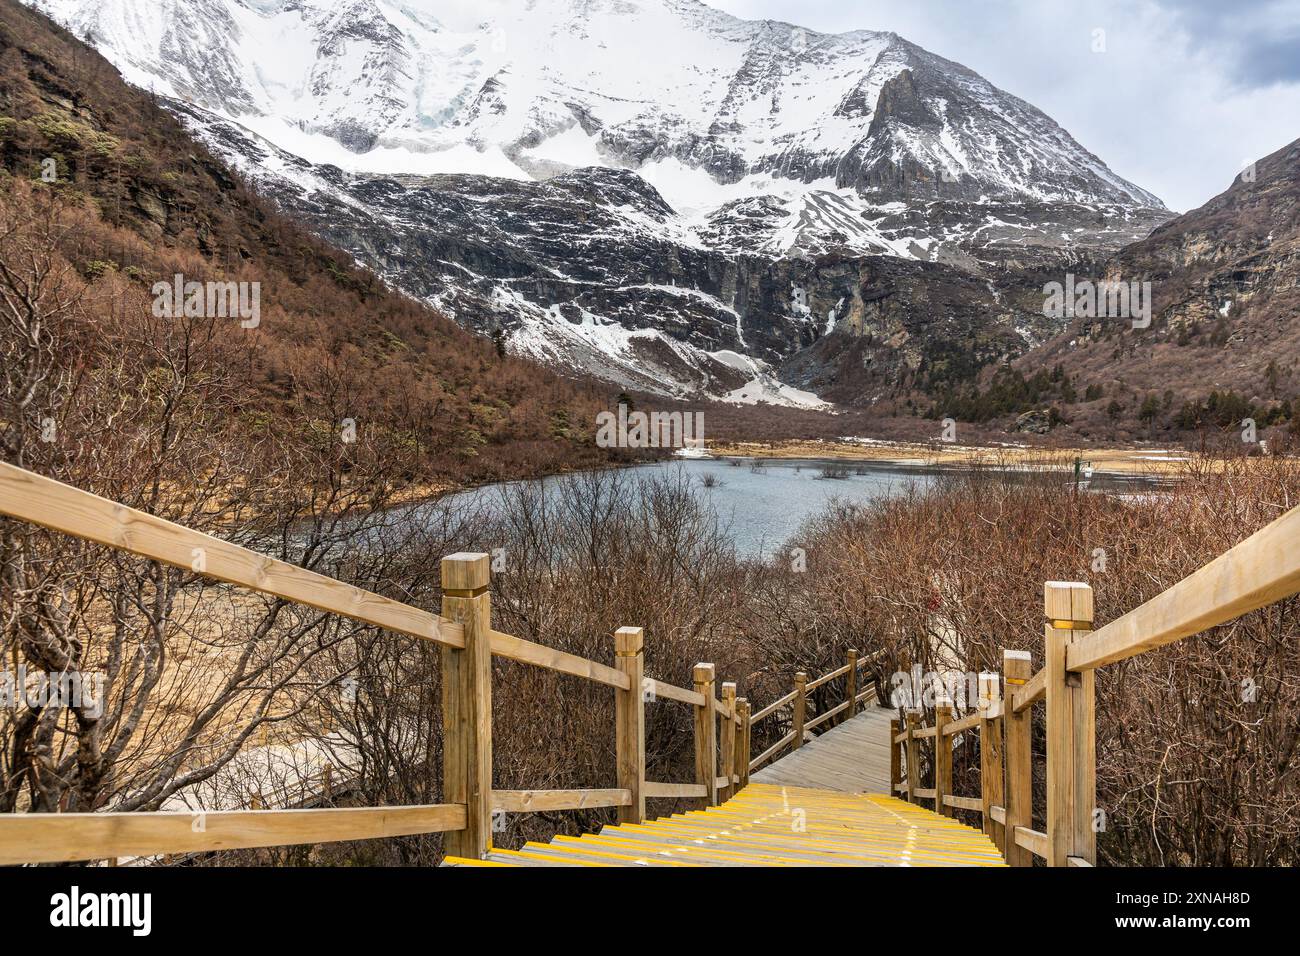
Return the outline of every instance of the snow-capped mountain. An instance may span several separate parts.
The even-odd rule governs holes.
[[[233,119],[312,162],[372,173],[471,173],[536,179],[582,166],[610,165],[641,170],[680,212],[690,199],[710,208],[761,189],[772,179],[891,195],[1161,205],[1154,196],[1120,179],[1044,114],[959,65],[935,56],[890,33],[823,35],[783,23],[743,21],[690,0],[36,0],[33,4],[93,41],[135,83]]]
[[[505,326],[515,347],[638,387],[806,403],[816,400],[775,380],[774,370],[873,302],[868,289],[794,289],[788,262],[827,256],[886,256],[939,263],[975,274],[1111,250],[1145,235],[1168,216],[1158,198],[1117,176],[1046,115],[961,66],[887,33],[821,34],[784,23],[741,20],[691,0],[27,0],[99,48],[133,82],[164,96],[211,147],[390,280],[477,327]],[[735,290],[763,272],[782,276],[780,294],[745,297]],[[430,232],[446,237],[441,257],[426,255]],[[821,313],[806,304],[809,296],[835,304]],[[603,224],[597,237],[585,231],[588,218]],[[1023,316],[1007,319],[1026,340]]]

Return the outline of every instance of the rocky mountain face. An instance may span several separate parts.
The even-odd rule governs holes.
[[[1103,258],[1169,218],[1158,198],[1118,177],[1047,116],[960,66],[886,33],[820,34],[787,24],[740,20],[690,0],[488,0],[469,8],[426,0],[29,0],[93,42],[136,84],[156,91],[206,144],[312,227],[409,294],[436,304],[467,327],[502,334],[517,352],[645,391],[804,405],[870,402],[888,391],[976,372],[980,365],[1017,356],[1057,332],[1030,291],[1040,272]]]
[[[1300,420],[1300,323],[1295,320],[1300,311],[1300,143],[1299,139],[1250,166],[1225,191],[1202,206],[1157,228],[1148,238],[1127,247],[1106,261],[1098,274],[1115,281],[1149,283],[1155,301],[1150,327],[1137,329],[1122,319],[1078,318],[1030,358],[1040,367],[1058,362],[1079,379],[1105,386],[1105,401],[1119,404],[1133,418],[1151,395],[1150,427],[1185,428],[1211,423],[1210,393],[1234,393],[1236,398],[1214,424],[1237,427],[1245,413],[1290,422]]]

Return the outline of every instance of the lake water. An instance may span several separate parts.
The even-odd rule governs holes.
[[[644,464],[627,469],[632,475],[649,475],[680,471],[691,477],[729,529],[738,551],[749,558],[772,554],[797,533],[804,522],[822,511],[831,501],[863,502],[922,488],[949,469],[881,462],[852,462],[797,459],[765,460],[756,466],[748,459],[686,459]],[[1155,483],[1150,478],[1097,474],[1088,485],[1095,491],[1138,492],[1150,490]],[[452,500],[463,499],[492,507],[496,486],[489,486],[452,495]],[[564,494],[565,478],[544,479],[544,488],[551,494]],[[1068,475],[1060,475],[1063,482],[1071,480]]]

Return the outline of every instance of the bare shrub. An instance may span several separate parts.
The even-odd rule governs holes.
[[[1006,479],[990,469],[946,478],[929,489],[861,506],[834,507],[799,537],[809,543],[808,575],[783,575],[797,593],[772,592],[785,602],[802,655],[817,659],[816,649],[841,636],[864,651],[884,650],[871,669],[883,701],[889,699],[890,675],[918,663],[928,672],[958,663],[963,671],[1000,670],[1002,648],[1028,649],[1042,666],[1042,584],[1048,580],[1086,581],[1094,587],[1098,625],[1137,607],[1296,505],[1300,478],[1293,460],[1275,458],[1192,465],[1175,483],[1138,498],[1076,492],[1059,480]],[[1097,680],[1099,806],[1108,817],[1098,848],[1104,861],[1130,864],[1293,865],[1300,832],[1300,789],[1295,781],[1300,658],[1294,597],[1192,639],[1101,670]],[[960,749],[955,777],[960,792],[977,793],[977,747]],[[1036,803],[1040,816],[1045,806],[1040,767]],[[1034,752],[1042,753],[1041,726]]]

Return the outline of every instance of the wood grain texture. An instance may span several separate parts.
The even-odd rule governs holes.
[[[733,777],[735,772],[736,746],[735,724],[732,718],[724,715],[721,725],[720,742],[720,761],[722,784],[719,790],[719,802],[726,802],[733,794]],[[737,697],[735,682],[723,682],[720,693],[726,714],[733,714]]]
[[[678,687],[652,678],[650,685],[656,699],[666,699],[681,702],[695,707],[703,706],[704,700],[702,696],[691,690]]]
[[[402,807],[193,812],[117,813],[0,814],[0,865],[64,862],[357,840],[459,830],[467,823],[464,805],[443,804]]]
[[[546,669],[587,679],[619,689],[629,689],[627,676],[616,669],[572,654],[538,644],[501,632],[493,631],[491,635],[491,651],[496,656],[542,667]]]
[[[481,859],[491,846],[492,730],[492,705],[491,594],[485,591],[466,598],[444,590],[442,615],[461,624],[464,636],[464,648],[442,648],[443,679],[442,683],[444,743],[443,778],[444,799],[466,805],[466,827],[447,835],[446,844],[448,854]],[[455,559],[446,559],[441,566],[445,580],[475,573],[454,571]],[[476,556],[466,554],[458,559],[474,565]]]
[[[666,798],[679,799],[702,798],[707,796],[707,787],[695,784],[677,784],[647,781],[644,787],[644,793],[647,798]]]
[[[628,679],[628,688],[615,690],[615,726],[617,787],[630,793],[629,803],[618,806],[619,823],[640,823],[645,817],[645,719],[642,686],[644,666],[644,629],[637,627],[621,627],[614,634],[616,669]]]
[[[1045,833],[1021,826],[1014,828],[1014,842],[1016,846],[1031,853],[1039,858],[1047,860],[1048,855],[1048,839]]]
[[[946,700],[937,703],[935,708],[936,722],[934,730],[935,752],[935,810],[946,816],[952,816],[951,807],[945,804],[945,799],[952,789],[953,742],[946,733],[946,728],[952,717],[952,704]]]
[[[715,669],[713,663],[700,663],[695,666],[693,674],[695,691],[704,701],[703,705],[695,708],[694,732],[696,773],[696,783],[707,790],[702,806],[713,806],[717,804],[717,740],[716,735],[717,723],[713,705],[714,693]]]
[[[1015,829],[1032,823],[1032,711],[1028,709],[1018,711],[1012,706],[1003,717],[1005,741],[1003,753],[1006,777],[1004,825],[1006,835],[1003,849],[1010,866],[1028,866],[1032,862],[1024,849],[1014,839]],[[1027,681],[1031,677],[1032,661],[1027,652],[1006,650],[1003,655],[1003,671],[1008,687]]]
[[[1180,582],[1120,618],[1094,631],[1085,639],[1074,642],[1067,653],[1067,668],[1074,672],[1094,669],[1178,640],[1232,620],[1248,612],[1300,592],[1300,506],[1287,513]],[[1079,620],[1093,620],[1091,614]]]
[[[281,598],[398,633],[453,647],[464,646],[460,628],[426,611],[245,548],[7,464],[0,461],[0,510],[1,514],[176,567],[189,569],[210,578]]]
[[[626,808],[632,804],[633,796],[629,789],[576,789],[572,790],[520,790],[516,791],[492,790],[492,809],[515,813],[578,810],[607,807]]]
[[[1011,691],[1012,709],[1018,713],[1024,711],[1040,700],[1044,699],[1046,688],[1046,672],[1043,668],[1026,679],[1022,686],[1016,687]]]

